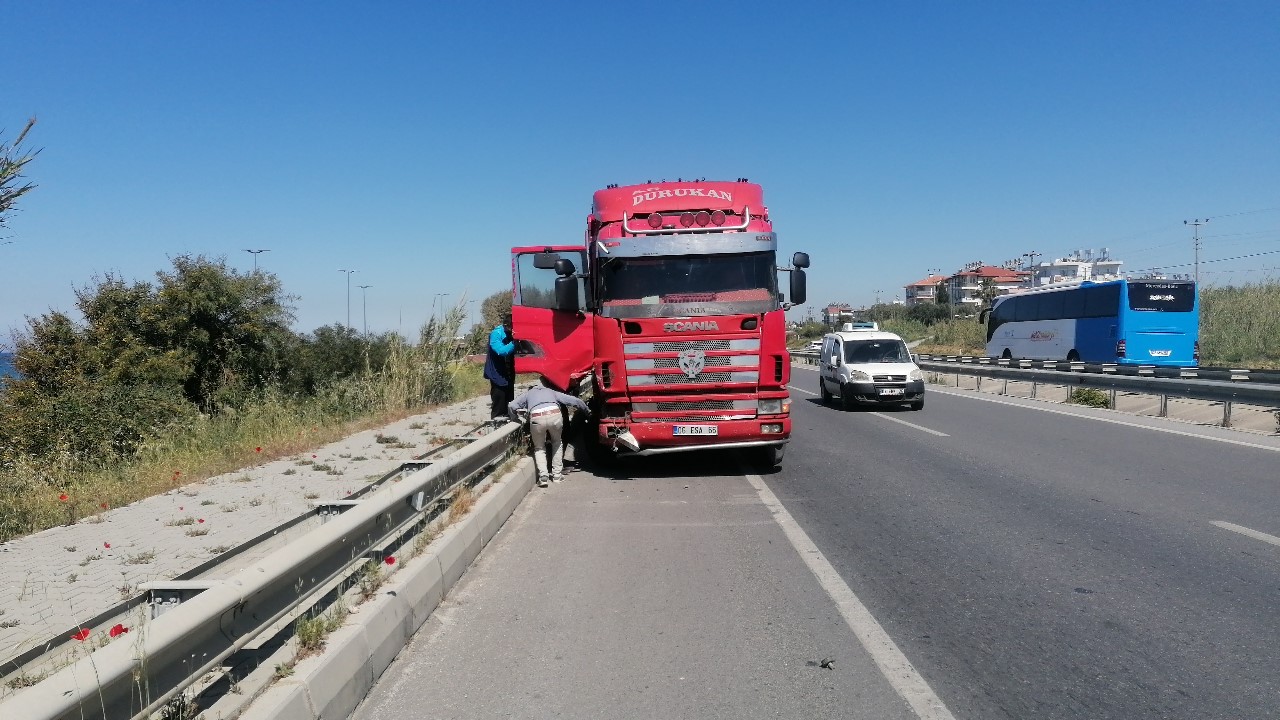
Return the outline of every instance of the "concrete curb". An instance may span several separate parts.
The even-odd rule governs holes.
[[[466,519],[444,530],[422,555],[410,560],[387,580],[376,597],[355,608],[344,626],[330,636],[322,653],[299,662],[290,677],[277,681],[241,714],[241,720],[317,720],[349,716],[368,693],[376,681],[444,598],[534,485],[535,472],[531,461],[527,458],[479,497]]]

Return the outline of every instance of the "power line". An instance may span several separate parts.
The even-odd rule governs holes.
[[[1232,257],[1201,261],[1200,264],[1206,264],[1244,259],[1275,254],[1280,253],[1280,250],[1273,250]],[[1131,270],[1125,272],[1132,273],[1138,273],[1192,266],[1196,263],[1182,263],[1172,265],[1156,266],[1140,270]]]

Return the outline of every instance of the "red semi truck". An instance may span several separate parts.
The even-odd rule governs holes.
[[[512,248],[513,314],[517,372],[540,372],[561,390],[587,398],[592,410],[586,449],[597,457],[618,454],[647,455],[714,448],[748,449],[760,465],[779,466],[791,431],[789,383],[790,359],[785,344],[785,309],[805,301],[807,254],[795,252],[790,267],[777,267],[777,241],[760,186],[741,179],[736,182],[680,181],[609,187],[595,192],[583,245]],[[789,297],[779,294],[778,271],[790,273]]]

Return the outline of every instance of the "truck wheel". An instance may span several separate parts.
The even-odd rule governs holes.
[[[780,468],[785,452],[785,445],[774,446],[759,448],[757,453],[756,462],[760,470],[767,471]]]
[[[830,405],[832,400],[832,396],[826,387],[825,381],[820,378],[819,382],[820,386],[820,397],[822,405]]]

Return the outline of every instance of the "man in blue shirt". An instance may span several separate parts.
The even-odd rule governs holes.
[[[547,487],[549,478],[551,482],[560,483],[563,477],[563,446],[562,439],[564,423],[562,405],[576,408],[583,413],[589,412],[588,407],[581,399],[555,391],[544,376],[540,386],[535,386],[512,401],[509,406],[508,412],[513,419],[518,419],[517,411],[527,411],[534,450],[534,458],[537,471],[537,486]],[[551,461],[548,469],[546,446],[549,442],[551,446]]]
[[[515,343],[512,334],[512,315],[504,314],[499,325],[494,328],[489,335],[484,377],[490,381],[491,389],[491,418],[502,418],[507,416],[508,404],[514,396],[515,375],[514,360]]]

